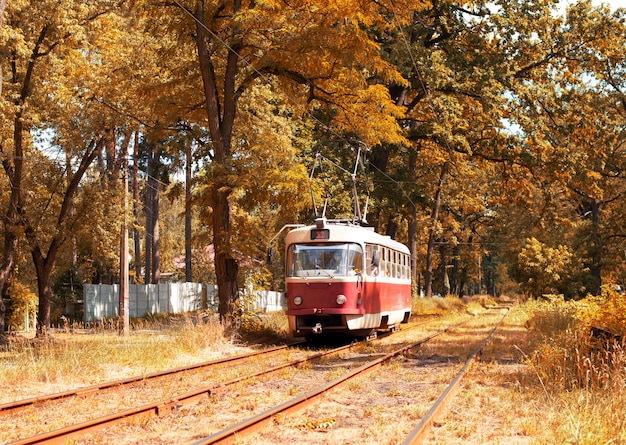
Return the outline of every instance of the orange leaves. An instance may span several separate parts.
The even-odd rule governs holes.
[[[547,246],[534,238],[526,239],[525,245],[518,255],[518,265],[522,281],[520,284],[523,290],[536,297],[538,297],[546,293],[554,292],[558,290],[562,281],[567,280],[570,273],[573,255],[571,249],[564,245],[553,248]]]
[[[597,296],[590,296],[578,303],[578,308],[577,317],[583,322],[586,327],[597,326],[605,329],[616,335],[622,336],[626,335],[626,298],[623,292],[614,290],[608,285],[602,287],[601,295]]]
[[[362,141],[371,146],[383,143],[398,144],[405,142],[398,124],[397,120],[403,116],[403,109],[394,105],[390,99],[388,89],[382,85],[372,85],[365,89],[357,92],[356,96],[339,106],[339,113],[336,119],[336,125],[345,131],[359,134]]]

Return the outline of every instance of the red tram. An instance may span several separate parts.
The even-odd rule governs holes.
[[[323,334],[348,334],[356,336],[366,336],[381,330],[391,330],[408,321],[411,313],[411,282],[409,250],[405,245],[377,233],[373,229],[347,222],[330,221],[320,217],[313,226],[298,227],[286,235],[286,284],[287,314],[291,333],[298,337],[312,337]]]

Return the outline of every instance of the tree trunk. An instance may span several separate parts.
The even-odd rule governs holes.
[[[597,200],[593,200],[588,203],[591,213],[591,221],[592,225],[591,230],[591,241],[589,251],[590,259],[589,270],[591,278],[588,291],[593,295],[599,295],[601,292],[602,280],[601,276],[602,262],[602,255],[603,245],[600,233],[599,204]]]
[[[6,0],[0,0],[0,30],[2,27],[3,19],[3,15],[6,4]],[[1,65],[0,68],[0,96],[2,92],[2,81],[3,79]],[[0,332],[0,337],[4,331],[2,329]],[[2,305],[2,303],[0,300],[0,305]],[[3,319],[1,323],[4,323]]]
[[[410,253],[411,265],[411,275],[413,284],[413,288],[417,290],[419,296],[419,284],[417,278],[418,271],[417,262],[417,207],[412,203],[410,218],[408,224],[408,245]],[[416,180],[416,174],[417,152],[413,150],[411,150],[408,163],[408,167],[414,181]]]
[[[46,255],[42,251],[40,242],[36,235],[36,231],[28,219],[24,218],[26,226],[25,231],[26,238],[31,248],[31,256],[33,260],[37,276],[37,282],[39,297],[37,336],[44,336],[48,334],[50,323],[52,298],[51,277],[57,258],[65,241],[72,232],[71,222],[74,198],[80,183],[85,173],[101,150],[104,140],[97,142],[93,140],[83,157],[77,170],[72,176],[64,193],[63,199],[56,223],[57,229],[54,236],[50,241]]]
[[[137,280],[141,275],[142,264],[141,255],[141,243],[139,229],[139,190],[138,175],[139,167],[138,163],[139,157],[139,128],[135,133],[135,138],[133,150],[133,168],[132,172],[133,176],[132,178],[133,196],[133,210],[134,224],[133,229],[134,251],[135,273],[135,279]]]
[[[151,275],[152,273],[152,284],[158,284],[160,280],[160,245],[159,222],[159,199],[160,197],[158,181],[155,180],[155,188],[153,192],[152,215],[152,258],[151,264],[152,268]]]
[[[433,257],[435,249],[436,235],[438,216],[441,204],[441,198],[444,180],[448,169],[448,161],[442,167],[435,196],[433,207],[431,214],[431,225],[429,233],[428,245],[426,258],[425,281],[425,289],[426,297],[432,297],[433,265]]]
[[[452,250],[451,269],[450,276],[449,274],[451,289],[451,293],[459,298],[461,292],[460,273],[460,245],[455,245]]]
[[[37,319],[37,337],[44,337],[48,335],[50,326],[51,318],[52,292],[50,283],[51,279],[51,269],[49,266],[49,261],[43,257],[40,249],[36,248],[31,252],[37,276],[37,284],[39,300]]]
[[[448,248],[445,239],[439,244],[440,262],[439,266],[441,278],[441,295],[446,296],[450,295],[450,291],[451,287],[450,282],[448,271],[448,254],[447,256]]]
[[[4,342],[6,309],[3,299],[10,298],[9,289],[15,274],[16,261],[16,257],[19,245],[19,238],[18,234],[22,232],[21,227],[22,202],[21,187],[23,176],[23,158],[21,114],[15,120],[14,145],[14,151],[15,155],[12,165],[8,157],[2,158],[2,163],[8,178],[10,178],[11,189],[7,211],[3,220],[4,226],[4,244],[3,255],[4,259],[0,272],[0,336]]]
[[[11,188],[8,206],[4,219],[4,259],[0,271],[0,336],[4,342],[6,308],[2,298],[9,298],[9,288],[14,277],[15,273],[17,251],[19,246],[19,233],[23,233],[23,223],[22,219],[23,205],[22,189],[24,156],[23,147],[23,140],[24,122],[22,118],[22,112],[18,111],[14,118],[13,149],[12,156],[2,156],[2,165],[9,180]],[[41,43],[45,37],[46,29],[44,28],[41,32],[37,43],[31,52],[31,56],[21,88],[21,94],[15,101],[16,105],[22,105],[29,95],[33,70],[39,53]],[[6,5],[6,0],[0,0],[0,22]],[[1,145],[0,154],[4,154]]]
[[[220,320],[227,328],[233,325],[236,315],[234,311],[235,303],[238,297],[238,285],[237,281],[238,267],[237,260],[233,258],[230,244],[231,234],[230,214],[231,210],[230,199],[231,188],[229,183],[232,130],[236,111],[236,97],[235,90],[238,65],[238,42],[241,31],[235,25],[231,31],[232,39],[226,62],[222,95],[218,94],[218,85],[211,56],[208,47],[208,39],[206,30],[204,4],[203,0],[197,0],[196,5],[196,41],[200,70],[203,82],[208,123],[214,154],[212,162],[215,166],[212,181],[213,214],[212,218],[213,230],[213,241],[215,256],[215,268],[218,290]],[[240,10],[241,0],[233,0],[233,9],[235,14]],[[220,96],[223,102],[220,108]]]
[[[192,265],[192,247],[191,243],[192,231],[192,206],[191,201],[192,193],[192,145],[189,141],[186,146],[186,159],[185,202],[185,276],[187,282],[193,282]]]
[[[4,261],[0,270],[0,343],[5,342],[5,337],[6,325],[5,321],[6,315],[6,306],[3,299],[10,299],[9,290],[11,282],[14,276],[15,268],[15,257],[18,247],[19,242],[12,229],[16,226],[16,222],[11,214],[14,212],[8,210],[4,223],[5,230],[4,249]]]
[[[157,186],[153,167],[154,159],[154,150],[149,148],[147,169],[148,177],[147,176],[145,211],[146,226],[145,241],[145,258],[144,283],[147,284],[152,283],[152,260],[153,256],[152,252],[154,232],[154,199],[155,189]]]
[[[128,246],[128,232],[127,221],[128,199],[128,151],[126,146],[121,156],[123,164],[122,170],[123,190],[123,207],[121,228],[120,241],[120,278],[118,298],[119,298],[119,330],[121,334],[126,336],[130,334],[129,315],[129,289]]]
[[[388,220],[385,234],[391,238],[391,239],[395,239],[397,235],[398,225],[394,219],[394,215],[391,215]]]

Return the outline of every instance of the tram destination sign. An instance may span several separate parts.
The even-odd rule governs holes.
[[[325,228],[323,229],[312,229],[310,233],[311,239],[312,240],[328,240],[330,236],[330,232],[329,229]]]

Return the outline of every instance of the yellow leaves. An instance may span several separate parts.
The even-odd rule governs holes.
[[[545,293],[553,292],[557,290],[561,280],[567,278],[570,266],[573,258],[573,254],[570,248],[564,245],[560,245],[555,248],[549,247],[544,244],[535,238],[527,238],[524,246],[518,254],[518,267],[523,281],[522,287],[533,296],[539,296]]]
[[[337,125],[341,128],[359,134],[363,141],[370,146],[382,143],[401,144],[406,142],[396,119],[403,117],[404,109],[394,105],[391,100],[387,88],[381,85],[373,85],[358,92],[354,100],[343,104],[340,108],[340,114],[337,120]]]
[[[614,334],[626,335],[626,298],[623,293],[612,289],[610,285],[604,285],[601,290],[601,294],[597,296],[590,296],[578,302],[576,316],[586,327],[597,326],[606,329]]]

